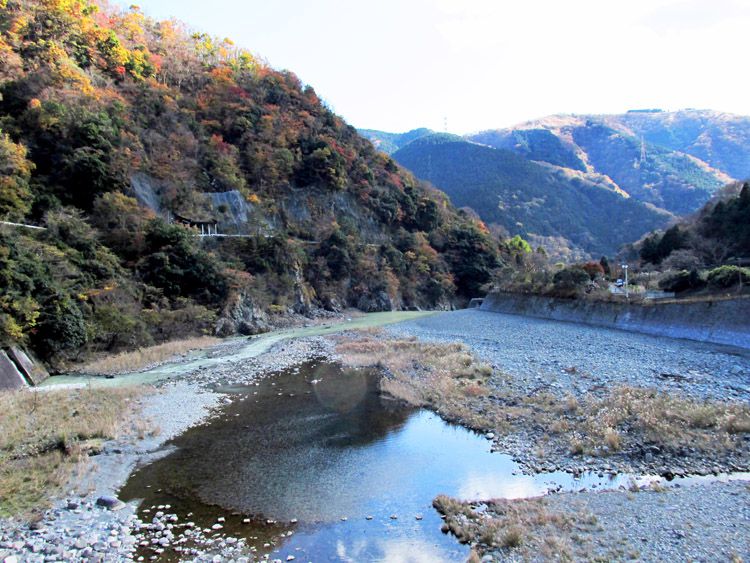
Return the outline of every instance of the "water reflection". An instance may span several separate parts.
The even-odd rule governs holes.
[[[206,529],[220,516],[227,518],[222,534],[245,538],[262,552],[264,543],[276,543],[267,549],[277,557],[295,556],[297,560],[384,561],[419,561],[464,560],[467,549],[440,532],[441,521],[431,506],[432,499],[440,493],[471,499],[532,497],[558,486],[571,490],[609,483],[590,474],[579,480],[562,473],[533,476],[520,475],[516,464],[507,456],[490,452],[490,443],[479,435],[445,422],[430,412],[406,408],[379,396],[377,373],[345,370],[338,366],[313,362],[255,385],[221,389],[237,396],[220,416],[203,426],[192,429],[173,441],[176,451],[133,474],[121,494],[126,499],[145,498],[140,515],[152,505],[170,504]],[[268,518],[280,523],[266,524]],[[253,522],[242,522],[249,515]]]

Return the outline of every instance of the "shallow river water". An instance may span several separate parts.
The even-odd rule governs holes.
[[[227,518],[215,536],[243,537],[260,552],[285,560],[290,554],[303,561],[464,561],[469,550],[441,531],[441,520],[431,505],[435,496],[442,493],[469,500],[538,496],[548,491],[620,486],[629,478],[585,475],[577,479],[566,473],[523,475],[509,456],[490,452],[491,443],[483,436],[447,423],[428,411],[405,407],[379,395],[376,373],[359,370],[345,370],[334,364],[311,362],[249,386],[220,388],[236,399],[208,423],[192,429],[170,442],[170,454],[134,473],[120,493],[123,500],[144,499],[139,515],[148,522],[159,505],[169,504],[181,521],[190,520],[207,529],[221,517]]]

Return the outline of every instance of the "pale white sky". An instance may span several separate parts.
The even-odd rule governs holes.
[[[750,0],[381,0],[377,2],[354,0],[142,0],[138,3],[147,14],[161,19],[173,16],[200,30],[231,39],[268,60],[273,67],[290,69],[316,90],[335,111],[357,127],[399,132],[422,126],[442,130],[445,117],[451,132],[462,133],[506,126],[555,113],[618,113],[632,108],[659,107],[664,109],[705,108],[750,115],[750,78],[745,65],[750,46]]]

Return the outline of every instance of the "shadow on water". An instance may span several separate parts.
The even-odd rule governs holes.
[[[260,553],[272,553],[270,558],[343,561],[464,561],[469,550],[441,532],[441,520],[431,506],[432,498],[442,493],[470,500],[531,497],[554,489],[573,490],[622,484],[622,479],[586,475],[578,479],[564,473],[523,476],[509,456],[490,452],[490,443],[480,435],[445,422],[428,411],[404,407],[378,394],[378,374],[365,370],[345,370],[335,364],[310,362],[248,386],[219,388],[235,398],[218,417],[170,441],[171,453],[133,473],[121,492],[123,500],[143,499],[138,513],[144,522],[150,521],[159,506],[169,505],[182,521],[191,520],[217,537],[242,537]],[[220,516],[226,519],[221,530],[210,530]],[[177,559],[177,553],[165,553],[165,558]],[[147,547],[141,554],[148,557],[153,554]]]

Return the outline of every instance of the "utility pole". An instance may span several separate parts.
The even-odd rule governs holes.
[[[630,301],[629,300],[629,296],[628,277],[628,265],[626,264],[622,264],[622,267],[624,271],[624,278],[625,290],[626,300]]]

